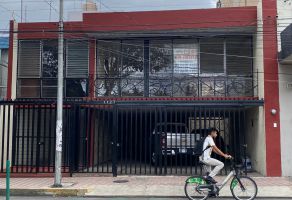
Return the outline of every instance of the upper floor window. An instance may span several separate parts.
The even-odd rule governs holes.
[[[199,47],[198,40],[194,39],[177,39],[173,41],[173,51],[174,61],[173,68],[174,66],[173,73],[173,96],[198,96],[198,83],[197,79],[199,70],[198,53]]]
[[[206,39],[201,39],[200,42],[200,74],[204,75],[205,74],[209,75],[216,74],[225,74],[224,61],[224,39],[222,38],[210,38]]]
[[[18,51],[18,67],[17,98],[55,98],[57,95],[57,85],[58,63],[58,44],[57,40],[45,40],[41,41],[20,41]],[[73,41],[66,41],[66,46],[64,74],[64,91],[65,97],[82,97],[87,96],[88,72],[88,41],[79,40],[75,40]]]
[[[89,42],[82,40],[65,40],[64,65],[64,97],[83,97],[88,96],[88,84],[94,84],[96,96],[172,96],[176,97],[185,96],[253,96],[252,38],[243,37],[209,38],[197,39],[193,38],[157,39],[98,40],[96,50],[96,74],[94,83],[89,83]],[[18,67],[17,98],[48,98],[57,96],[58,44],[57,40],[44,40],[40,41],[20,41],[18,53]]]
[[[172,41],[170,40],[151,40],[150,43],[150,59],[149,82],[149,90],[150,96],[171,96],[172,94],[172,86],[173,64]]]
[[[112,40],[106,41],[102,40],[97,42],[97,73],[96,96],[144,96],[144,40]]]
[[[97,77],[96,90],[97,96],[119,96],[120,94],[119,81],[120,83],[119,77],[121,65],[121,45],[120,41],[98,41],[97,46]]]

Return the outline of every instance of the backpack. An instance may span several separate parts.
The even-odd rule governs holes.
[[[197,142],[197,143],[194,148],[194,151],[193,151],[195,155],[201,156],[205,150],[209,149],[211,146],[206,147],[203,151],[203,148],[204,142],[206,138],[206,137],[202,138],[201,139],[201,140]]]

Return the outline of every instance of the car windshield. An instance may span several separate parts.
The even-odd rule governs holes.
[[[160,126],[159,124],[156,128],[156,131],[159,132],[165,132],[180,133],[186,133],[187,131],[187,129],[185,125],[181,124],[165,124],[167,125],[162,124]]]

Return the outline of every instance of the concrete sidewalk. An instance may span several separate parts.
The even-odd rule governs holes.
[[[157,177],[151,176],[120,176],[116,178],[112,177],[81,177],[63,178],[63,188],[52,188],[54,180],[53,178],[11,178],[11,195],[46,195],[69,196],[80,196],[103,197],[184,197],[184,184],[187,177],[179,176],[161,176]],[[254,177],[259,189],[258,193],[258,197],[273,197],[277,198],[286,197],[292,197],[292,179],[280,177],[279,178],[259,177]],[[220,196],[225,197],[230,197],[231,193],[228,185],[220,192]],[[5,195],[5,178],[0,178],[0,195]],[[225,177],[218,177],[216,181],[222,181]]]

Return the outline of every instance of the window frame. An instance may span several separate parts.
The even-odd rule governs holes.
[[[103,77],[99,78],[98,65],[100,55],[99,52],[99,41],[107,41],[115,43],[119,43],[120,47],[119,55],[120,59],[117,65],[123,65],[124,56],[123,54],[123,43],[127,44],[128,41],[137,41],[143,50],[143,76],[131,80],[139,81],[143,79],[143,97],[161,97],[161,96],[153,95],[150,90],[150,81],[156,80],[159,81],[155,76],[151,75],[151,48],[153,48],[150,43],[157,41],[165,41],[166,43],[171,45],[171,61],[169,70],[171,71],[171,75],[163,77],[161,79],[171,83],[170,94],[164,96],[179,97],[175,95],[176,91],[175,87],[176,73],[174,72],[175,68],[175,61],[174,48],[177,40],[186,40],[195,41],[197,46],[197,72],[196,76],[193,76],[194,82],[198,82],[198,96],[202,96],[201,82],[208,79],[214,82],[214,90],[216,90],[217,79],[221,88],[223,78],[225,81],[225,90],[227,90],[228,78],[235,77],[232,74],[228,75],[227,62],[227,43],[229,38],[241,38],[241,36],[227,36],[223,37],[212,37],[223,41],[223,68],[224,72],[220,73],[215,72],[211,73],[201,72],[202,67],[201,60],[201,47],[203,38],[196,38],[189,37],[187,38],[175,37],[143,38],[132,38],[110,39],[104,39],[96,40],[96,73],[95,75],[96,87],[99,80],[104,81],[108,79],[107,77]],[[17,78],[16,90],[17,98],[28,98],[19,96],[18,95],[21,89],[20,81],[26,79],[38,79],[40,83],[39,88],[39,96],[30,98],[57,98],[55,97],[43,97],[44,83],[45,80],[54,80],[58,77],[44,77],[43,72],[44,68],[43,63],[44,46],[46,42],[55,41],[57,39],[42,39],[40,40],[19,40],[18,43]],[[20,42],[37,42],[40,44],[39,77],[29,77],[31,76],[24,77],[19,75],[20,49]],[[86,79],[87,83],[86,94],[86,98],[89,94],[89,85],[94,83],[90,83],[89,72],[90,54],[89,49],[89,40],[84,40],[88,42],[88,77],[81,76],[79,77],[67,77],[67,55],[68,51],[67,44],[69,40],[65,39],[64,42],[65,47],[64,56],[64,80],[63,78],[64,85],[63,90],[64,98],[81,98],[79,97],[67,97],[67,80],[74,79]],[[108,95],[110,96],[98,95],[97,86],[95,92],[97,97],[142,97],[135,95],[123,95],[122,87],[123,77],[122,66],[118,70],[117,74],[110,78],[115,80],[118,88],[117,95]],[[252,59],[250,63],[250,72],[251,76],[249,76],[252,80],[252,85],[254,80],[254,63]],[[250,54],[253,55],[254,48],[252,35],[246,36],[250,41]],[[183,94],[185,95],[180,97],[190,96],[187,93],[179,92],[180,88],[176,94]],[[73,42],[81,42],[85,39],[80,39]],[[214,93],[213,96],[217,96],[219,95]],[[242,92],[247,95],[246,92]]]
[[[40,40],[19,40],[18,43],[19,44],[24,41],[24,42],[29,41],[35,42],[39,42],[40,46],[40,63],[39,61],[40,67],[39,66],[40,71],[39,73],[40,73],[39,77],[28,77],[30,76],[24,77],[20,77],[19,74],[19,66],[20,58],[19,53],[20,49],[20,45],[18,45],[18,50],[17,48],[18,53],[17,68],[17,76],[16,81],[17,79],[16,88],[16,97],[20,99],[25,98],[37,99],[41,98],[46,99],[53,99],[57,98],[57,90],[56,92],[56,96],[54,97],[44,97],[43,94],[43,82],[47,80],[58,80],[58,76],[54,77],[44,77],[43,74],[43,53],[44,43],[47,41],[59,41],[55,39],[42,39]],[[31,97],[22,97],[18,95],[21,89],[19,85],[20,81],[26,79],[35,79],[39,80],[39,84],[38,89],[39,96]],[[67,78],[67,61],[66,57],[67,53],[67,39],[65,39],[64,42],[64,48],[65,48],[63,56],[64,56],[64,62],[63,75],[64,73],[63,82],[63,94],[64,98],[83,98],[81,97],[67,97],[66,94],[66,89],[67,91],[66,85],[67,79],[85,79],[87,80],[86,97],[88,96],[89,88],[89,77],[90,76],[81,78],[75,77],[73,77]],[[87,70],[89,75],[89,48],[88,51],[88,66]],[[58,85],[55,86],[58,87]]]
[[[199,77],[205,78],[210,77],[226,77],[227,73],[226,66],[226,38],[224,37],[216,37],[216,39],[223,39],[223,68],[224,72],[220,73],[202,73],[201,70],[201,40],[202,40],[200,37],[199,42],[199,56],[198,54],[199,60]]]

